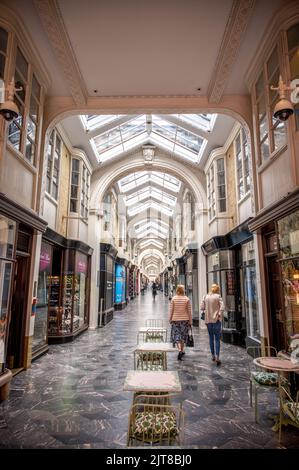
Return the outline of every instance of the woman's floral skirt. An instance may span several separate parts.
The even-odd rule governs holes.
[[[179,321],[175,322],[172,322],[171,327],[171,341],[174,345],[178,342],[182,342],[186,343],[190,326],[188,321]]]

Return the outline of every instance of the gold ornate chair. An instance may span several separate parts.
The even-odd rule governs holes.
[[[162,395],[137,395],[130,410],[127,440],[127,446],[136,445],[144,446],[148,444],[171,445],[182,445],[184,424],[184,414],[182,408],[182,404],[170,404],[169,400],[170,394]]]
[[[167,370],[166,352],[159,352],[149,351],[145,352],[139,351],[134,351],[134,370]]]
[[[268,389],[273,388],[278,388],[278,374],[275,372],[271,372],[263,370],[258,368],[252,361],[249,366],[250,378],[249,376],[250,384],[250,406],[253,407],[253,393],[254,391],[255,413],[255,421],[258,422],[258,388]],[[277,351],[273,346],[268,346],[263,348],[259,347],[247,347],[247,353],[254,358],[260,357],[262,356],[277,357]]]
[[[292,397],[290,390],[290,384],[285,380],[281,380],[279,384],[279,398],[280,404],[279,427],[279,442],[281,442],[281,435],[282,425],[291,425],[297,427],[299,430],[299,389],[297,392],[295,397]]]

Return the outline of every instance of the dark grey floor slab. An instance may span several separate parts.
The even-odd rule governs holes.
[[[0,448],[56,448],[79,449],[89,448],[102,449],[125,448],[129,409],[132,401],[132,393],[122,391],[127,369],[134,369],[133,352],[136,343],[138,328],[145,325],[146,318],[163,318],[167,324],[169,301],[161,292],[153,303],[150,292],[134,300],[123,310],[114,313],[114,319],[105,328],[85,332],[72,343],[63,345],[51,345],[48,353],[33,363],[31,368],[14,377],[11,387],[10,398],[0,406]],[[193,327],[195,347],[186,351],[183,361],[177,361],[177,354],[168,354],[168,369],[178,371],[182,385],[182,392],[173,402],[183,401],[185,420],[184,448],[210,449],[215,448],[228,449],[299,448],[299,430],[289,427],[283,429],[282,444],[278,444],[278,435],[272,431],[273,420],[268,416],[278,412],[278,402],[276,389],[259,392],[259,423],[255,423],[253,410],[249,404],[249,359],[244,348],[221,343],[222,366],[218,367],[210,359],[207,331]]]

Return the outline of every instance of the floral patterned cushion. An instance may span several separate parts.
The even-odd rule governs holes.
[[[289,401],[284,402],[284,406],[286,413],[292,417],[299,426],[299,404]]]
[[[160,438],[175,437],[178,433],[177,425],[176,420],[176,416],[174,412],[154,412],[149,411],[145,412],[140,412],[136,413],[134,426],[133,433],[136,438]]]
[[[278,386],[278,375],[277,373],[267,372],[263,372],[253,371],[252,373],[252,377],[253,377],[255,381],[262,385],[274,386]]]
[[[143,361],[149,361],[153,362],[162,361],[163,355],[162,353],[154,353],[156,354],[148,353],[143,353],[139,355],[141,357]]]
[[[146,342],[151,341],[163,341],[163,333],[161,332],[148,332],[147,331],[145,340]]]

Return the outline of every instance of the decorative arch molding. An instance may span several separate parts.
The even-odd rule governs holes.
[[[224,95],[218,104],[209,102],[206,96],[191,95],[179,96],[155,96],[120,96],[92,97],[88,99],[84,107],[75,105],[72,97],[62,97],[54,96],[48,98],[44,116],[44,131],[52,127],[65,118],[76,115],[85,114],[145,114],[152,113],[156,114],[189,113],[215,113],[227,115],[237,120],[246,128],[252,129],[252,112],[250,95]]]
[[[120,163],[112,164],[103,174],[99,168],[92,176],[90,207],[95,209],[102,201],[104,195],[108,188],[121,178],[133,172],[145,169],[143,157],[137,156],[132,160],[132,157],[127,158]],[[159,171],[164,171],[177,177],[181,180],[192,190],[196,202],[202,210],[206,208],[206,194],[202,183],[192,170],[182,163],[175,160],[170,157],[163,156],[155,159],[155,163],[150,168]]]

